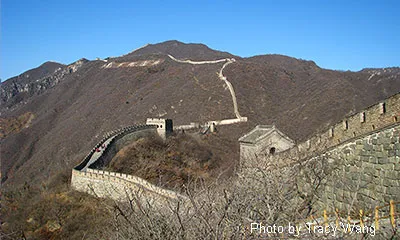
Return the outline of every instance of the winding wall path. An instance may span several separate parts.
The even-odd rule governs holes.
[[[154,197],[156,196],[171,199],[185,199],[186,197],[175,192],[158,187],[142,179],[135,176],[128,175],[111,172],[92,169],[91,166],[95,166],[97,163],[101,162],[101,158],[105,156],[110,148],[110,145],[114,144],[116,140],[125,135],[138,131],[155,128],[153,125],[142,125],[140,126],[131,126],[123,128],[119,130],[108,133],[91,151],[84,159],[81,163],[72,170],[72,175],[71,184],[74,189],[90,193],[99,196],[107,196],[115,199],[119,199],[123,198],[128,190],[139,189],[150,194]],[[221,68],[218,74],[219,79],[225,82],[231,94],[234,108],[235,119],[228,119],[213,121],[209,121],[208,124],[223,125],[238,123],[247,121],[247,117],[242,117],[239,112],[235,92],[233,86],[223,74],[225,67],[236,61],[234,58],[229,58],[207,61],[179,60],[172,56],[168,55],[174,61],[180,63],[197,65],[206,64],[216,64],[225,62]]]
[[[82,162],[72,169],[71,185],[73,189],[91,194],[100,197],[109,197],[115,200],[125,200],[128,194],[130,198],[136,193],[135,197],[139,197],[146,201],[150,200],[159,204],[162,204],[166,200],[174,200],[181,199],[185,200],[187,197],[173,191],[161,188],[141,178],[131,175],[94,169],[93,166],[97,163],[102,161],[102,157],[106,156],[110,152],[113,145],[120,139],[129,134],[150,134],[152,133],[157,134],[156,125],[140,125],[138,126],[131,126],[107,133],[105,137],[97,144],[83,160]]]
[[[236,61],[234,58],[228,58],[216,60],[204,61],[181,60],[180,60],[170,55],[168,55],[172,60],[177,62],[180,63],[184,63],[196,65],[207,64],[215,64],[225,62],[225,63],[220,70],[218,76],[220,80],[224,81],[228,88],[232,97],[233,104],[235,116],[239,121],[240,122],[245,122],[247,121],[247,117],[242,117],[239,112],[238,107],[236,96],[233,86],[228,80],[226,76],[223,75],[223,71],[225,67],[232,63]],[[217,123],[222,121],[211,121],[215,123]],[[238,121],[230,121],[233,123],[239,122]]]

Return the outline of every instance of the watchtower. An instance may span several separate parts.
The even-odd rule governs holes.
[[[153,118],[149,118],[146,120],[146,124],[149,125],[155,125],[157,128],[157,133],[165,140],[167,136],[173,132],[173,123],[172,119]]]
[[[290,138],[280,131],[273,125],[258,125],[251,131],[240,138],[239,137],[240,149],[240,160],[242,163],[251,159],[255,156],[262,155],[273,155],[276,153],[292,148],[296,144]]]

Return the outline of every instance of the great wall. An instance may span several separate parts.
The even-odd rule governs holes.
[[[349,116],[343,119],[339,122],[330,127],[326,131],[311,137],[307,140],[296,144],[296,146],[287,150],[274,155],[268,155],[268,157],[272,159],[257,164],[266,164],[272,161],[276,163],[278,162],[281,167],[289,165],[299,161],[303,161],[307,159],[323,153],[332,149],[341,144],[358,139],[370,134],[379,132],[388,127],[399,125],[400,119],[400,93],[398,93],[377,104],[371,106],[362,111]],[[259,157],[246,152],[241,151],[241,159],[246,159],[247,164],[255,157]]]
[[[324,183],[324,187],[320,190],[316,204],[321,209],[346,209],[356,205],[368,208],[392,200],[399,201],[400,194],[400,92],[377,104],[373,105],[362,111],[347,117],[327,130],[308,139],[284,151],[272,154],[268,151],[262,154],[256,154],[241,147],[240,152],[240,166],[239,175],[246,177],[255,169],[260,169],[269,171],[289,167],[294,168],[300,165],[318,163],[327,159],[326,163],[338,166],[327,178]],[[138,177],[119,173],[105,171],[96,169],[110,161],[123,144],[141,137],[158,134],[165,139],[166,122],[162,119],[153,119],[146,125],[127,127],[107,134],[91,151],[78,166],[73,169],[71,184],[74,189],[90,193],[100,197],[110,197],[117,200],[122,200],[128,195],[135,193],[155,203],[161,203],[160,199],[187,199],[187,197],[172,191],[158,187]],[[206,122],[205,126],[211,128],[216,125],[230,124],[247,121],[247,118],[240,116],[233,87],[223,74],[224,68],[229,64],[233,63],[234,59],[225,59],[197,62],[189,60],[179,60],[169,55],[171,59],[179,63],[196,64],[210,64],[226,62],[219,71],[219,78],[225,82],[231,93],[236,119],[230,119]],[[192,129],[199,128],[200,124],[196,123],[174,127],[174,129]],[[300,186],[303,179],[298,179]]]
[[[232,63],[237,61],[233,58],[228,58],[216,60],[207,61],[203,61],[181,60],[177,59],[171,55],[168,54],[168,57],[174,61],[180,63],[196,65],[209,64],[216,64],[220,63],[225,62],[221,68],[218,74],[219,79],[225,82],[226,86],[229,90],[232,98],[234,113],[236,117],[235,119],[211,120],[203,125],[198,123],[192,123],[188,125],[177,126],[176,129],[183,129],[185,130],[190,129],[194,129],[199,127],[205,129],[203,132],[209,131],[214,132],[215,126],[224,125],[237,124],[235,123],[247,122],[247,117],[243,117],[240,115],[237,103],[236,96],[233,86],[228,80],[226,76],[223,75],[223,71],[225,67]]]
[[[131,175],[101,170],[96,169],[104,166],[109,163],[114,155],[128,142],[134,141],[142,137],[157,136],[160,129],[165,129],[165,121],[154,119],[149,120],[159,124],[151,124],[125,127],[121,129],[107,133],[105,137],[94,147],[81,163],[72,169],[71,185],[73,189],[91,194],[100,197],[108,197],[120,201],[133,197],[139,197],[151,202],[162,204],[163,200],[168,199],[178,200],[179,199],[186,199],[186,197],[175,192],[158,187],[141,178]]]
[[[392,200],[398,201],[400,197],[400,92],[377,104],[373,105],[362,111],[347,117],[327,130],[308,139],[285,151],[271,154],[267,151],[261,154],[257,154],[245,148],[241,148],[240,164],[242,176],[253,174],[255,169],[266,171],[271,171],[284,168],[299,168],[307,164],[316,166],[322,163],[328,165],[335,166],[334,170],[328,175],[324,182],[324,186],[320,189],[317,202],[318,208],[331,210],[336,208],[346,210],[355,206],[370,208]],[[298,179],[300,187],[303,179]]]
[[[84,159],[81,163],[72,170],[72,175],[71,184],[74,189],[92,194],[101,197],[110,197],[114,199],[119,200],[126,198],[129,193],[131,196],[133,192],[141,192],[141,195],[146,195],[150,199],[168,198],[169,199],[185,199],[186,197],[171,191],[163,189],[135,176],[100,170],[94,168],[105,166],[112,158],[116,153],[120,141],[129,137],[131,141],[133,136],[138,136],[146,130],[149,135],[157,133],[165,140],[166,134],[166,129],[172,131],[172,121],[170,124],[167,120],[159,119],[148,119],[149,125],[127,127],[107,134],[91,151]],[[232,85],[223,74],[224,67],[236,61],[233,59],[225,59],[210,61],[201,61],[179,60],[172,56],[168,55],[174,61],[180,63],[195,64],[215,64],[225,62],[218,73],[218,77],[225,82],[231,94],[234,108],[234,112],[237,118],[235,119],[212,120],[204,124],[192,123],[189,125],[176,126],[174,130],[183,130],[199,128],[214,131],[215,126],[220,125],[234,124],[241,122],[246,122],[247,118],[240,115],[237,104],[235,93]],[[134,67],[153,65],[160,64],[162,60],[146,61],[119,63],[110,62],[103,65],[103,68]]]
[[[226,85],[230,92],[232,99],[234,110],[235,115],[237,119],[230,119],[213,121],[209,121],[209,124],[220,125],[225,125],[232,124],[240,122],[247,122],[247,117],[243,117],[240,115],[237,103],[236,96],[233,86],[228,80],[226,76],[223,75],[223,71],[225,67],[232,63],[236,61],[234,58],[227,58],[218,60],[210,61],[201,61],[183,60],[179,60],[174,57],[170,55],[168,55],[171,59],[177,62],[182,63],[186,63],[195,65],[208,64],[214,64],[218,63],[225,62],[223,66],[221,68],[218,74],[219,79],[225,82]]]

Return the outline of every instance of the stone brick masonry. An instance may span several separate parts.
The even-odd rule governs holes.
[[[130,140],[157,134],[157,130],[155,126],[151,125],[143,125],[141,126],[130,126],[107,134],[92,150],[79,165],[75,167],[72,171],[71,185],[73,189],[91,194],[100,197],[107,197],[119,201],[123,201],[135,197],[147,202],[157,205],[162,205],[167,200],[187,199],[186,197],[175,192],[158,187],[150,183],[145,180],[135,176],[119,173],[92,169],[101,162],[101,164],[107,163],[122,145]],[[96,155],[96,149],[104,145],[106,148],[100,154]]]
[[[370,209],[375,206],[387,203],[391,200],[400,201],[400,124],[395,125],[380,131],[341,145],[311,160],[317,161],[324,157],[331,159],[331,163],[335,163],[335,169],[329,176],[319,194],[319,205],[325,209],[332,209],[336,208],[346,210],[355,207],[365,209]]]
[[[241,159],[241,170],[244,175],[252,168],[256,167],[267,170],[274,170],[286,167],[295,167],[299,164],[313,164],[328,159],[333,169],[325,180],[318,193],[317,200],[317,205],[324,209],[337,208],[344,210],[354,206],[368,208],[391,200],[400,201],[400,93],[370,107],[359,113],[349,116],[322,133],[318,134],[288,150],[274,155],[269,155],[256,159]],[[72,170],[72,177],[71,184],[74,189],[90,193],[102,197],[109,197],[119,200],[135,192],[142,196],[157,202],[161,199],[185,199],[185,197],[174,192],[157,187],[138,177],[122,174],[91,169],[82,170],[93,158],[96,148],[109,141],[105,154],[123,136],[147,129],[156,133],[156,127],[149,125],[128,127],[108,134],[87,156],[79,165]],[[298,179],[300,186],[302,180]]]
[[[317,204],[323,209],[330,209],[337,208],[344,210],[354,207],[368,208],[388,202],[390,199],[400,201],[400,92],[381,102],[370,107],[360,112],[347,117],[321,134],[318,134],[288,150],[274,155],[267,155],[254,159],[241,159],[241,170],[243,175],[250,174],[255,167],[269,171],[289,167],[295,167],[301,164],[314,164],[323,162],[331,165],[332,170],[319,191],[317,198]],[[299,186],[303,185],[300,178]]]

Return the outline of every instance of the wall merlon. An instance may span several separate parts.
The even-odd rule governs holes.
[[[302,152],[297,150],[302,148],[293,148],[288,151],[280,153],[275,156],[254,163],[257,167],[270,171],[292,168],[297,169],[301,166],[308,166],[312,167],[319,163],[325,164],[323,166],[333,169],[327,175],[325,180],[326,184],[322,185],[319,191],[315,208],[331,210],[335,207],[346,211],[355,207],[360,208],[370,208],[389,200],[400,201],[400,166],[399,168],[400,151],[396,152],[392,151],[398,146],[400,150],[400,123],[394,123],[375,130],[341,143],[321,152]],[[377,104],[376,113],[382,116],[389,112],[389,107],[384,114],[380,112],[382,105]],[[249,167],[243,170],[252,172],[251,165]],[[359,121],[358,114],[355,114],[355,119]],[[299,186],[304,185],[299,178]],[[366,122],[368,122],[368,116],[366,113]],[[323,136],[320,141],[324,142]]]
[[[301,155],[303,152],[307,154],[308,153],[322,152],[333,147],[349,140],[362,137],[370,133],[375,132],[390,126],[398,124],[400,121],[400,93],[398,93],[381,102],[371,106],[360,112],[351,115],[347,117],[331,127],[326,131],[313,136],[304,142],[298,143],[296,147],[277,154],[275,157],[283,157]]]

